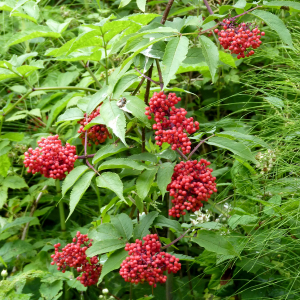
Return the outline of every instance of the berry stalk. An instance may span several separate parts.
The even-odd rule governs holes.
[[[58,204],[59,208],[59,212],[60,218],[61,229],[62,231],[66,231],[65,214],[64,209],[63,202],[61,199]],[[60,180],[58,179],[55,180],[57,195],[61,197],[61,191]]]

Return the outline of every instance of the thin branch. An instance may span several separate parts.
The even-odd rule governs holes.
[[[160,83],[156,81],[155,81],[141,72],[135,67],[134,68],[135,70],[140,73],[143,77],[149,81],[151,81],[151,82],[156,84],[159,85],[160,85]]]
[[[192,151],[189,155],[187,159],[189,160],[191,157],[203,143],[214,136],[215,136],[214,133],[213,135],[199,142],[199,143]]]
[[[149,104],[149,100],[150,90],[151,82],[149,81],[147,81],[146,89],[144,99],[145,104],[148,106]],[[148,77],[150,78],[152,77],[153,65],[154,64],[152,64],[148,71]]]
[[[90,169],[91,168],[98,176],[101,176],[99,172],[91,165],[87,159],[86,158],[86,163]]]
[[[163,84],[162,72],[160,66],[159,61],[158,59],[154,60],[156,61],[156,64],[158,72],[159,77],[160,85],[161,90],[163,90],[164,82]]]
[[[257,6],[249,10],[244,12],[245,13],[240,14],[229,19],[227,20],[232,21],[233,21],[238,18],[246,14],[247,14],[252,11],[259,8],[262,8],[262,6]]]
[[[86,155],[78,156],[77,159],[83,159],[92,158],[96,155],[94,154],[89,154],[91,155]]]
[[[96,84],[97,84],[99,88],[102,88],[102,86],[94,74],[89,67],[89,60],[86,65],[85,63],[84,65],[83,61],[80,61],[80,62],[82,65],[89,73],[94,80]]]
[[[132,93],[133,96],[136,95],[140,88],[144,82],[145,81],[145,77],[142,77],[141,81],[140,82],[137,87]]]
[[[204,3],[208,10],[211,15],[214,14],[214,13],[209,4],[207,0],[203,0]]]
[[[86,130],[85,133],[84,148],[84,155],[87,156],[87,139],[88,137],[87,136],[88,130]],[[86,122],[87,124],[88,117],[86,112]]]
[[[174,1],[175,0],[169,0],[169,1],[164,12],[163,16],[161,20],[161,24],[165,24],[166,21],[171,8]]]
[[[16,102],[3,113],[3,116],[8,115],[6,114],[10,113],[10,111],[12,111],[15,107],[16,106],[28,96],[34,91],[30,91],[28,92],[23,96]]]
[[[174,150],[184,159],[187,161],[189,159],[178,149]]]
[[[174,240],[170,243],[161,248],[161,250],[162,250],[166,249],[174,244],[184,237],[191,229],[189,229],[186,231],[180,236],[176,239]]]
[[[53,90],[81,90],[93,92],[97,92],[99,90],[94,89],[81,87],[71,86],[68,86],[64,87],[49,87],[37,88],[33,88],[32,91],[36,91]]]

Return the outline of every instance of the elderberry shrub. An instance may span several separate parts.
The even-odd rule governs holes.
[[[55,254],[50,255],[53,260],[50,265],[57,264],[57,270],[61,270],[64,274],[67,267],[76,268],[77,272],[82,272],[81,276],[78,276],[77,279],[86,287],[97,283],[101,273],[102,267],[98,260],[97,256],[91,257],[89,262],[86,257],[85,253],[88,248],[92,246],[92,241],[87,236],[82,234],[78,231],[76,235],[73,239],[73,243],[67,244],[64,248],[60,249],[61,243],[59,243],[54,245],[55,250]],[[62,249],[62,253],[58,251]]]
[[[181,162],[174,167],[174,172],[172,176],[171,183],[166,187],[170,194],[175,199],[172,199],[173,207],[169,211],[169,215],[175,217],[179,217],[186,214],[185,210],[194,212],[199,210],[203,205],[202,201],[208,201],[212,193],[217,192],[215,180],[217,179],[211,175],[212,169],[206,167],[211,163],[202,158],[199,162],[197,160],[191,161]]]
[[[77,158],[76,151],[76,147],[71,145],[67,143],[63,147],[61,140],[58,139],[58,135],[54,136],[50,136],[46,138],[42,138],[38,143],[38,147],[34,149],[30,148],[24,153],[25,157],[24,162],[25,167],[29,167],[28,168],[27,172],[34,174],[38,172],[48,178],[58,179],[62,179],[66,177],[66,172],[69,173],[74,167],[74,163]]]
[[[157,93],[155,92],[149,102],[149,107],[144,108],[146,109],[145,115],[147,115],[149,120],[152,118],[150,114],[154,114],[154,120],[156,123],[152,125],[156,135],[155,139],[157,145],[161,146],[163,142],[165,142],[171,145],[173,150],[180,148],[183,154],[188,154],[191,149],[191,143],[187,135],[187,134],[191,134],[199,130],[199,125],[198,121],[194,122],[192,117],[186,118],[187,111],[182,108],[176,108],[175,106],[182,98],[177,97],[175,93],[171,93],[167,96],[162,92]]]
[[[101,124],[100,125],[96,125],[89,128],[87,132],[88,144],[88,146],[91,146],[91,142],[92,142],[96,145],[101,144],[99,143],[104,143],[108,136],[111,140],[112,137],[109,132],[106,126]],[[86,113],[84,114],[84,118],[77,122],[77,123],[81,124],[80,129],[79,127],[78,133],[81,133],[80,138],[82,139],[82,143],[84,146],[85,142],[85,133],[87,131],[83,128],[90,122],[95,118],[100,115],[100,106],[97,108],[86,118]]]
[[[265,33],[260,31],[257,27],[251,29],[252,25],[251,23],[245,23],[237,24],[234,20],[233,22],[229,20],[223,19],[223,30],[219,31],[218,29],[213,30],[218,34],[220,43],[224,49],[229,49],[231,52],[231,54],[238,54],[237,58],[239,59],[243,58],[248,57],[254,54],[256,52],[253,50],[248,50],[249,48],[256,49],[261,45],[261,36],[265,36]]]
[[[156,288],[156,283],[166,283],[167,276],[162,274],[165,271],[176,273],[182,268],[178,258],[168,253],[160,251],[161,243],[159,242],[157,234],[149,234],[143,238],[145,244],[140,240],[136,239],[135,243],[127,243],[125,249],[129,255],[121,264],[121,268],[119,272],[126,282],[131,282],[135,284],[147,282],[152,286]]]

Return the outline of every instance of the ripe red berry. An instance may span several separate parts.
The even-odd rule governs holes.
[[[187,134],[191,134],[195,132],[199,129],[199,122],[193,122],[193,117],[186,118],[187,111],[182,108],[176,108],[175,106],[182,98],[177,97],[175,93],[171,93],[167,96],[162,92],[157,93],[155,92],[149,102],[149,107],[146,107],[145,115],[147,115],[149,120],[152,118],[150,114],[154,114],[154,119],[156,123],[152,126],[155,131],[155,135],[156,144],[160,146],[165,142],[171,145],[173,150],[180,148],[184,154],[190,153],[191,148],[191,143],[189,139]]]
[[[161,244],[158,239],[157,234],[149,234],[143,238],[144,243],[140,240],[136,239],[135,243],[126,244],[125,250],[128,251],[129,256],[122,262],[120,271],[119,272],[126,282],[130,282],[135,284],[147,282],[154,287],[156,287],[156,282],[165,283],[167,278],[162,272],[166,271],[175,273],[181,269],[181,264],[179,263],[179,259],[166,252],[160,252]]]
[[[60,249],[60,243],[54,245],[55,250],[55,254],[50,255],[53,260],[50,265],[56,264],[59,268],[56,268],[64,273],[67,267],[75,268],[77,272],[82,272],[81,276],[78,276],[77,279],[85,286],[89,286],[97,283],[100,276],[102,270],[102,266],[99,262],[97,256],[91,257],[88,262],[85,252],[88,248],[92,246],[92,241],[87,236],[82,234],[78,231],[76,235],[73,239],[73,243],[67,244],[64,248]],[[62,253],[58,251],[62,249]]]
[[[108,136],[111,140],[112,137],[107,129],[108,128],[104,125],[101,124],[90,127],[88,130],[87,136],[88,140],[88,146],[91,146],[91,142],[92,142],[96,145],[101,144],[99,143],[104,143]],[[96,109],[86,118],[86,113],[84,114],[84,118],[77,122],[77,123],[81,124],[80,129],[79,127],[78,133],[81,133],[80,137],[82,141],[83,146],[85,142],[85,134],[86,130],[83,128],[95,118],[100,115],[100,106]]]
[[[179,217],[186,214],[185,210],[194,212],[200,209],[203,205],[202,201],[208,201],[212,193],[217,192],[215,180],[217,179],[211,175],[212,169],[206,167],[211,163],[202,158],[199,162],[197,160],[184,162],[181,162],[175,166],[171,183],[166,187],[170,194],[174,199],[172,200],[173,206],[169,211],[169,215],[175,217]]]
[[[24,153],[25,157],[24,162],[25,167],[29,167],[28,168],[27,172],[34,174],[39,172],[47,178],[60,179],[60,180],[66,177],[66,172],[69,173],[74,167],[74,163],[77,158],[76,151],[76,147],[66,143],[66,145],[62,146],[61,140],[58,139],[58,135],[54,136],[50,136],[46,138],[42,138],[38,143],[38,147],[34,149],[30,148]]]
[[[230,49],[231,53],[237,54],[237,58],[239,59],[253,55],[255,51],[248,49],[257,49],[261,44],[260,38],[266,34],[264,32],[260,32],[257,28],[251,29],[252,24],[244,23],[238,24],[225,19],[223,21],[223,30],[220,31],[218,30],[214,32],[218,33],[220,43],[224,49]]]

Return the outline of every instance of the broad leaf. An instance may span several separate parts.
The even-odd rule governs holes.
[[[88,171],[90,172],[85,173],[75,184],[72,190],[70,197],[70,201],[69,205],[70,207],[70,211],[69,215],[67,219],[67,221],[73,212],[80,199],[81,199],[83,195],[90,185],[91,181],[95,174],[93,171]]]
[[[88,115],[95,109],[106,99],[107,99],[112,92],[112,87],[108,86],[104,86],[103,88],[94,94],[91,98],[88,103],[87,112]],[[103,110],[103,107],[100,109]]]
[[[129,159],[143,161],[148,161],[153,163],[156,164],[158,159],[155,155],[147,152],[145,152],[143,153],[135,154],[128,157]]]
[[[7,176],[2,183],[2,185],[12,189],[17,189],[28,188],[28,186],[25,181],[22,177],[14,176]]]
[[[78,108],[69,108],[71,109],[67,109],[63,114],[58,117],[57,122],[58,123],[65,121],[75,120],[79,120],[85,117],[82,111]]]
[[[234,59],[231,54],[227,53],[223,51],[219,51],[219,60],[224,63],[234,68],[236,68],[235,62]]]
[[[93,257],[93,256],[105,253],[116,250],[122,248],[124,248],[126,244],[126,242],[125,240],[113,239],[108,239],[110,240],[106,240],[94,242],[92,246],[86,250],[86,255],[89,257]]]
[[[133,235],[134,239],[141,239],[145,236],[150,233],[149,230],[150,227],[155,219],[158,215],[158,212],[154,211],[149,213],[140,221],[140,223],[135,226]]]
[[[166,47],[162,63],[163,63],[162,71],[162,75],[164,84],[164,87],[167,87],[171,79],[176,73],[182,61],[185,59],[188,52],[188,48],[189,42],[188,38],[184,36],[172,38],[168,43]]]
[[[94,164],[108,157],[121,152],[122,152],[129,149],[121,143],[117,143],[119,144],[110,144],[106,145],[98,150],[95,155],[93,159],[93,164]]]
[[[6,223],[6,224],[0,231],[2,232],[6,230],[15,226],[18,226],[26,223],[31,222],[31,221],[36,219],[36,217],[21,217],[14,220],[14,221],[10,223]]]
[[[100,187],[109,189],[115,193],[119,198],[125,202],[125,200],[123,196],[123,184],[118,174],[110,172],[104,172],[106,173],[102,173],[101,176],[97,177],[96,180],[97,185]]]
[[[215,82],[215,76],[218,65],[219,57],[219,52],[217,47],[214,42],[213,42],[207,37],[203,35],[201,35],[200,38],[199,37],[202,47],[203,54],[205,58],[205,59],[210,71],[210,73],[212,77],[212,82]]]
[[[89,237],[90,238],[96,241],[109,240],[114,239],[118,239],[122,236],[119,233],[111,223],[104,223],[91,230],[88,235]]]
[[[66,177],[63,182],[62,187],[62,197],[64,196],[69,189],[70,188],[72,187],[82,174],[88,170],[88,168],[86,165],[82,165],[73,169]]]
[[[165,227],[171,228],[175,230],[177,233],[181,231],[182,231],[181,227],[179,222],[175,220],[172,220],[163,216],[164,215],[159,215],[155,220],[153,224],[154,226]]]
[[[237,215],[235,214],[230,217],[228,221],[228,225],[233,229],[234,229],[239,225],[247,225],[255,223],[258,219],[259,218],[255,216],[245,215],[241,215],[243,216]]]
[[[283,101],[280,99],[276,97],[270,96],[268,97],[264,97],[265,100],[272,105],[280,109],[281,109],[285,106]]]
[[[169,162],[167,162],[160,165],[159,164],[159,168],[157,176],[157,183],[162,195],[162,199],[163,198],[166,192],[167,185],[171,182],[171,179],[174,172],[174,164]]]
[[[33,246],[29,243],[25,241],[21,240],[15,240],[17,241],[7,242],[5,243],[0,250],[0,256],[4,259],[2,260],[6,261],[14,257],[17,257],[17,255],[27,252],[28,253],[33,250]]]
[[[123,213],[115,216],[111,216],[111,222],[113,225],[123,238],[129,240],[131,237],[133,230],[133,226],[132,221],[129,217],[129,216]]]
[[[157,168],[153,168],[153,169],[142,171],[144,172],[140,175],[139,176],[136,182],[137,193],[139,197],[143,200],[147,197],[148,194],[157,172]]]
[[[280,9],[282,7],[289,7],[293,12],[293,10],[298,11],[300,11],[300,4],[299,2],[289,1],[268,1],[270,2],[265,1],[264,2],[263,6],[266,7],[272,7]]]
[[[141,170],[148,169],[148,167],[141,163],[139,163],[133,160],[125,158],[115,158],[117,159],[113,159],[106,161],[100,165],[98,169],[99,171],[102,170],[114,168],[130,168],[138,170]]]
[[[146,0],[137,0],[137,5],[140,10],[144,12],[145,12]]]
[[[9,169],[11,165],[11,164],[10,160],[7,154],[5,154],[0,156],[0,175],[4,177],[6,177]]]

